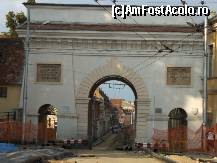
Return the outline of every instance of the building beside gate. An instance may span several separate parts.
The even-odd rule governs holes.
[[[122,121],[123,125],[126,126],[131,125],[129,124],[134,124],[135,114],[135,109],[134,102],[128,101],[124,99],[112,99],[111,100],[110,99],[112,106],[116,111],[116,115],[115,115],[119,121],[119,122]]]
[[[22,82],[23,69],[24,57],[24,46],[22,40],[18,39],[8,38],[1,37],[3,38],[0,38],[0,121],[16,120],[20,120],[21,122],[22,116],[22,109],[19,108],[21,92]]]
[[[92,106],[93,110],[92,115],[93,113],[92,119],[93,123],[92,127],[93,131],[93,140],[96,140],[102,137],[103,136],[110,130],[111,126],[111,112],[112,110],[111,105],[109,99],[109,97],[99,88],[97,88],[94,94]]]
[[[137,23],[136,23],[129,17],[121,22],[112,18],[108,12],[98,5],[89,5],[43,4],[39,3],[34,5],[24,4],[29,10],[30,18],[30,43],[28,67],[29,74],[28,81],[27,121],[37,124],[39,121],[39,108],[46,104],[54,105],[57,110],[57,135],[56,139],[67,139],[74,138],[91,140],[93,135],[91,118],[93,109],[90,107],[93,101],[94,92],[99,85],[109,80],[118,80],[123,82],[131,88],[135,96],[135,119],[136,133],[135,142],[152,142],[153,128],[168,130],[169,113],[176,108],[181,108],[182,112],[186,112],[187,127],[196,130],[202,125],[202,96],[201,94],[203,82],[202,78],[203,74],[203,42],[202,33],[187,25],[186,21],[191,21],[191,18],[175,17],[169,16],[153,17],[149,16],[143,17],[133,17]],[[19,37],[26,38],[26,23],[17,30]],[[111,6],[103,6],[109,10],[111,10]]]
[[[217,77],[217,60],[216,56],[217,50],[216,44],[217,40],[216,38],[217,32],[216,33],[217,25],[217,15],[209,20],[209,25],[211,26],[208,39],[208,50],[209,56],[208,61],[209,59],[208,73],[208,113],[208,121],[210,126],[212,126],[216,124],[217,120]]]

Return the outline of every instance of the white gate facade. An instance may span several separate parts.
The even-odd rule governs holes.
[[[89,94],[90,90],[96,81],[106,76],[115,75],[123,77],[132,83],[137,93],[137,97],[136,101],[137,105],[136,142],[151,142],[152,128],[167,129],[168,123],[168,115],[171,110],[178,107],[184,108],[188,115],[188,127],[195,129],[199,128],[202,122],[202,98],[201,93],[202,89],[203,61],[203,45],[202,34],[187,26],[186,21],[192,19],[181,17],[133,17],[137,20],[138,24],[134,23],[130,17],[123,21],[124,25],[112,18],[104,9],[99,6],[89,5],[68,5],[46,4],[38,4],[34,5],[26,5],[30,12],[30,45],[28,69],[29,70],[28,83],[27,121],[38,122],[38,109],[45,104],[53,104],[58,110],[58,122],[57,135],[58,139],[66,139],[77,138],[87,139],[88,133],[88,112]],[[37,82],[37,64],[61,64],[61,81],[56,83],[50,82]],[[190,85],[171,85],[167,83],[167,67],[191,67]],[[19,36],[24,38],[26,35],[26,25],[18,29]],[[156,108],[161,109],[160,113],[155,112]],[[112,7],[105,6],[109,11]]]

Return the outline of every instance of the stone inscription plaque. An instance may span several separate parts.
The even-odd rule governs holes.
[[[191,85],[191,67],[167,67],[167,85]]]
[[[37,81],[40,82],[60,82],[61,80],[61,65],[59,64],[38,64],[37,67]]]

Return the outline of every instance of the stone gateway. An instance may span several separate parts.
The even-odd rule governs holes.
[[[201,76],[203,75],[203,46],[202,33],[197,32],[194,28],[188,26],[185,21],[192,21],[188,18],[167,16],[155,17],[148,16],[144,17],[135,17],[137,24],[129,17],[122,23],[112,17],[108,12],[98,5],[87,5],[47,4],[38,3],[33,5],[25,4],[29,12],[30,20],[30,44],[28,66],[28,87],[27,114],[26,112],[27,121],[38,124],[39,116],[38,112],[42,105],[49,104],[53,106],[57,109],[57,118],[58,122],[56,131],[57,133],[56,139],[84,139],[88,140],[88,115],[89,103],[91,100],[91,91],[103,81],[114,79],[121,79],[125,82],[130,85],[136,97],[136,129],[135,142],[147,143],[152,142],[153,128],[167,130],[170,111],[176,108],[182,108],[187,114],[188,128],[196,130],[201,126],[202,122],[202,96],[201,96],[202,84]],[[24,24],[18,29],[19,37],[24,38],[26,37],[27,24]],[[194,108],[198,110],[197,114],[191,113]],[[111,6],[104,6],[106,9],[111,10]],[[156,111],[156,108],[161,109],[161,111]]]

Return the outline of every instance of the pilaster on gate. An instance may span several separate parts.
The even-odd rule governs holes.
[[[143,142],[143,143],[148,141],[146,136],[148,121],[148,117],[150,110],[151,104],[151,100],[148,98],[144,98],[142,99],[137,99],[136,102],[136,135],[135,142]]]
[[[77,135],[79,139],[88,139],[88,133],[87,135],[88,127],[88,107],[90,98],[76,98],[76,105],[78,117],[77,122],[78,123],[77,126]]]

